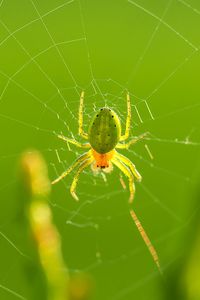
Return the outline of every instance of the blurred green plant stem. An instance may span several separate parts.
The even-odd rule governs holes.
[[[21,164],[26,187],[28,190],[28,195],[29,199],[27,213],[28,221],[35,243],[36,248],[38,253],[41,266],[38,266],[38,268],[42,267],[46,277],[48,293],[48,300],[85,300],[88,298],[90,288],[88,279],[83,275],[74,276],[74,278],[70,280],[68,271],[63,259],[61,249],[61,241],[60,236],[53,222],[52,213],[49,204],[49,199],[51,191],[51,185],[48,176],[47,166],[41,154],[36,151],[27,151],[22,155]]]
[[[195,230],[197,234],[195,237],[188,260],[186,262],[185,266],[183,270],[183,274],[181,278],[180,286],[181,290],[183,290],[186,297],[185,299],[188,300],[200,300],[200,229],[199,227],[197,231]]]
[[[48,300],[69,300],[68,292],[69,277],[68,272],[63,260],[61,252],[61,245],[59,233],[53,223],[51,210],[49,206],[48,201],[50,195],[51,187],[48,177],[47,167],[40,153],[36,151],[31,151],[23,154],[22,159],[22,167],[30,199],[27,213],[30,227],[32,233],[35,241],[41,264],[46,276],[48,287]]]

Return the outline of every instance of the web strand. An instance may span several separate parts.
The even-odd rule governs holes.
[[[143,7],[135,2],[131,0],[129,0],[127,1],[140,9],[157,20],[172,31],[173,32],[184,41],[192,48],[197,51],[198,49],[198,47],[196,46],[187,39],[180,33],[177,31],[170,25],[159,17],[155,15],[155,14],[148,10]]]
[[[147,235],[145,231],[137,217],[134,211],[132,210],[130,210],[130,213],[133,220],[144,241],[147,247],[148,248],[151,255],[160,273],[162,274],[162,271],[160,265],[158,256],[156,251]]]

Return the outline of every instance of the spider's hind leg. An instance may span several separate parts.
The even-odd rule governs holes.
[[[128,139],[130,131],[131,121],[131,105],[129,93],[127,93],[127,112],[126,125],[125,134],[121,136],[120,141],[124,141],[124,140]]]
[[[75,140],[76,139],[71,139],[62,135],[58,134],[60,135],[57,135],[57,137],[63,140],[68,143],[70,143],[80,148],[90,148],[90,144],[88,143],[81,143]]]
[[[79,113],[79,135],[81,135],[84,139],[88,139],[88,134],[84,132],[83,127],[83,113],[84,101],[83,103],[84,99],[84,91],[82,91],[81,94],[80,98]]]
[[[133,137],[129,142],[125,143],[118,143],[116,146],[116,148],[121,149],[127,149],[132,145],[145,138],[149,133],[150,132],[146,132],[142,134],[137,137]]]

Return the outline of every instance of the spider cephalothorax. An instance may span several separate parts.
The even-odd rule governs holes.
[[[75,192],[76,187],[80,173],[91,164],[93,170],[99,168],[106,171],[112,170],[112,164],[116,166],[128,177],[129,181],[130,196],[129,201],[132,202],[135,193],[134,176],[139,181],[141,180],[141,176],[136,169],[133,163],[126,157],[116,151],[116,149],[127,149],[132,144],[143,138],[145,134],[132,139],[127,143],[123,142],[129,137],[131,117],[131,106],[129,94],[127,94],[127,114],[125,134],[121,135],[121,125],[118,116],[114,111],[107,107],[102,108],[96,112],[90,123],[88,133],[85,133],[83,129],[83,106],[84,92],[82,92],[80,97],[79,116],[79,135],[89,141],[85,143],[80,143],[74,139],[70,139],[59,134],[58,137],[65,141],[82,148],[90,148],[90,150],[79,157],[62,175],[51,183],[55,184],[66,176],[76,167],[78,167],[78,169],[71,186],[70,190],[73,197],[77,200],[79,200]]]

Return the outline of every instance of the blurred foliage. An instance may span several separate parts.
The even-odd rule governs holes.
[[[48,176],[47,167],[40,153],[35,151],[30,151],[24,153],[21,159],[21,167],[28,194],[29,201],[26,205],[26,213],[31,233],[35,242],[35,247],[37,248],[40,264],[38,264],[38,268],[42,267],[47,283],[48,300],[85,300],[89,299],[90,290],[89,286],[89,282],[83,274],[74,276],[71,281],[69,278],[68,271],[63,260],[61,250],[61,242],[59,233],[53,223],[51,210],[48,203],[50,194],[50,182]],[[32,286],[33,290],[36,287]]]
[[[188,230],[186,230],[184,239],[180,246],[180,251],[182,254],[178,260],[174,263],[172,269],[167,274],[167,283],[165,291],[166,295],[166,300],[170,299],[179,300],[200,300],[200,220],[200,210],[199,199],[200,193],[199,188],[196,197],[196,207],[190,221],[191,221],[191,225]]]

